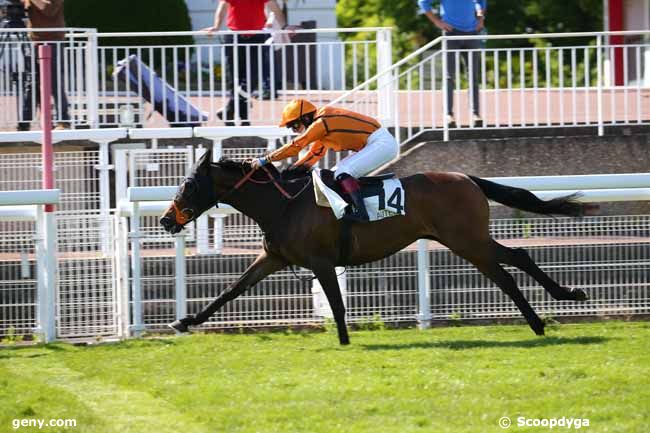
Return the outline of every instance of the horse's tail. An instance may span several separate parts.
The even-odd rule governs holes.
[[[483,192],[489,199],[510,207],[534,213],[552,215],[564,215],[576,217],[580,217],[592,213],[598,206],[582,203],[577,201],[581,194],[576,193],[548,200],[541,200],[528,190],[504,185],[493,182],[477,177],[468,175],[469,178],[478,185]]]

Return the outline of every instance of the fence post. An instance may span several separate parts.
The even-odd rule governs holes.
[[[87,103],[88,123],[91,128],[97,128],[99,124],[98,107],[99,100],[98,95],[98,85],[99,75],[98,66],[99,62],[98,55],[98,44],[97,33],[95,29],[92,29],[88,37],[88,42],[86,48],[86,57],[88,61],[86,64],[86,83]]]
[[[57,263],[56,250],[57,238],[56,218],[53,204],[45,204],[43,214],[46,267],[44,286],[45,290],[45,299],[38,302],[45,302],[41,324],[46,342],[56,339],[56,319],[55,312],[57,293]],[[51,111],[52,79],[52,47],[48,45],[41,45],[38,51],[41,80],[40,88],[41,123],[43,132],[42,145],[42,153],[43,175],[42,184],[44,189],[54,189],[54,156],[52,140],[52,115]]]
[[[214,252],[220,255],[223,249],[224,231],[225,225],[224,223],[225,215],[216,215],[214,219]],[[223,151],[222,146],[222,139],[216,137],[212,139],[213,141],[212,154],[213,162],[217,162],[222,156]]]
[[[109,237],[111,233],[112,229],[109,219],[110,209],[110,186],[109,171],[111,167],[109,164],[109,144],[106,140],[99,143],[99,164],[95,167],[99,172],[100,213],[102,220],[101,225],[103,229],[104,236],[102,236],[102,253],[106,255],[111,254],[110,247]]]
[[[209,254],[209,227],[207,214],[203,214],[197,218],[196,236],[197,254]],[[208,149],[201,147],[196,150],[195,159],[191,159],[192,152],[192,148],[188,148],[188,162],[192,163],[200,158]],[[191,169],[191,165],[188,168],[188,174]]]
[[[133,305],[132,322],[131,329],[135,336],[140,336],[144,328],[143,320],[142,303],[141,270],[140,231],[139,216],[139,202],[134,201],[131,219],[131,229],[130,233],[131,243],[131,269],[132,285],[131,283]]]
[[[116,287],[116,310],[118,325],[118,335],[121,337],[129,337],[129,277],[128,272],[129,268],[128,239],[128,221],[124,218],[116,215],[114,223],[115,241],[115,265],[114,284]]]
[[[427,240],[423,239],[418,239],[418,251],[417,255],[418,259],[418,315],[417,319],[419,329],[426,329],[430,327],[431,323],[430,294],[429,261],[429,253],[427,247]]]
[[[235,125],[239,126],[241,125],[240,118],[240,110],[241,110],[239,98],[239,84],[239,55],[238,51],[239,47],[239,33],[234,32],[233,37],[233,75],[232,79],[233,83],[233,89],[227,89],[227,91],[231,91],[234,104],[234,119],[232,119],[235,123]],[[226,118],[226,113],[224,110],[224,121]]]
[[[115,199],[116,203],[119,203],[126,198],[126,194],[128,185],[128,172],[129,168],[127,162],[127,149],[117,149],[114,154],[115,159],[114,163],[115,169]]]
[[[394,126],[393,110],[394,106],[395,90],[393,82],[393,73],[387,73],[378,77],[377,84],[378,117],[381,124],[387,127]],[[391,29],[381,29],[377,31],[376,41],[377,49],[377,72],[378,74],[389,69],[392,65],[392,52]]]
[[[37,206],[35,238],[37,283],[37,302],[36,327],[33,333],[41,335],[44,340],[47,320],[47,290],[46,286],[47,274],[47,252],[45,248],[45,230],[43,206]]]
[[[446,121],[446,116],[448,112],[447,90],[448,86],[447,73],[447,60],[448,55],[447,50],[447,39],[443,31],[442,44],[442,88],[443,110],[443,141],[449,141],[449,130],[448,125]]]
[[[186,301],[186,272],[185,249],[186,244],[185,241],[185,234],[181,232],[175,235],[175,287],[176,309],[176,318],[180,319],[186,316],[187,312]]]
[[[598,124],[598,136],[604,136],[603,115],[603,99],[602,95],[603,85],[603,75],[602,71],[603,67],[602,52],[603,47],[602,40],[603,36],[600,33],[597,37],[597,44],[596,48],[597,52],[597,102]]]

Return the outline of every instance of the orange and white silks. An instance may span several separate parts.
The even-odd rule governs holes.
[[[312,124],[307,128],[305,132],[287,144],[273,152],[267,157],[269,161],[276,161],[295,156],[304,148],[311,144],[309,152],[295,164],[312,166],[326,154],[327,150],[331,149],[335,151],[350,150],[358,152],[367,145],[369,136],[382,127],[380,123],[374,118],[341,108],[326,106],[317,110]]]

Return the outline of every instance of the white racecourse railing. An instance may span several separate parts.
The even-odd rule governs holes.
[[[95,57],[97,49],[96,30],[90,29],[65,28],[65,41],[53,41],[48,43],[53,46],[53,87],[54,103],[53,108],[54,124],[62,122],[71,122],[73,126],[77,124],[90,125],[96,124],[97,90],[97,63]],[[34,44],[28,38],[29,32],[47,32],[55,29],[30,29],[2,28],[0,32],[0,96],[0,128],[15,130],[18,125],[29,127],[36,123],[38,111],[38,91],[39,81],[37,72],[39,67],[38,52]],[[64,117],[66,100],[70,107],[81,106],[87,107],[83,119],[71,112],[71,118]]]
[[[460,301],[455,300],[448,304],[440,300],[434,283],[444,274],[454,271],[450,267],[441,271],[439,264],[431,259],[442,254],[438,248],[431,250],[428,241],[418,241],[417,259],[410,261],[413,282],[400,269],[410,260],[399,255],[394,258],[399,263],[393,271],[378,270],[367,264],[365,270],[353,268],[339,280],[345,293],[351,320],[364,320],[376,313],[388,321],[418,320],[421,326],[428,327],[433,317],[438,319],[460,314],[467,318],[480,318],[514,316],[517,312],[501,299],[498,311],[492,306],[496,290],[489,289],[492,293],[490,300],[483,296],[474,304],[475,295],[463,295]],[[177,187],[135,187],[128,190],[128,200],[133,203],[132,207],[122,207],[120,215],[131,217],[131,267],[133,320],[131,330],[137,333],[148,327],[156,328],[174,317],[170,312],[175,311],[175,318],[188,313],[188,302],[195,304],[193,311],[197,311],[198,303],[207,299],[192,299],[188,294],[188,277],[186,261],[199,258],[194,253],[187,257],[186,234],[182,232],[174,236],[175,248],[175,276],[173,290],[167,289],[167,312],[156,318],[145,319],[141,281],[143,277],[142,265],[148,259],[140,253],[139,218],[145,215],[161,215],[168,206]],[[583,190],[580,200],[589,202],[610,201],[650,201],[650,174],[622,174],[616,175],[563,176],[490,179],[506,184],[531,189],[538,195],[549,198],[565,195],[568,191]],[[632,268],[640,274],[633,285],[639,285],[639,292],[633,295],[632,308],[626,299],[622,308],[617,294],[611,296],[611,291],[605,290],[595,306],[582,307],[567,303],[553,304],[540,290],[535,290],[536,298],[544,298],[543,308],[556,314],[593,314],[598,311],[619,312],[629,311],[644,312],[650,310],[650,300],[647,296],[650,279],[647,272],[650,267],[649,257],[642,254]],[[612,244],[629,242],[632,237],[635,244],[647,247],[649,242],[641,237],[650,234],[650,219],[646,217],[640,231],[637,227],[609,240]],[[324,297],[317,283],[312,287],[314,316],[329,315],[322,308]],[[359,279],[372,280],[377,278],[384,294],[368,289],[355,289]],[[522,223],[528,225],[528,235],[549,224],[549,219],[537,219]],[[266,317],[247,324],[294,323],[286,319]],[[583,239],[578,229],[572,242],[594,248],[587,234]],[[403,289],[392,288],[388,278],[394,271],[393,283],[408,287]],[[210,322],[208,326],[233,326],[229,319],[221,323]],[[211,209],[211,213],[232,213],[233,209]],[[466,293],[474,292],[471,287],[465,288],[460,285],[456,290]],[[242,326],[242,316],[236,314],[235,326]],[[604,234],[608,231],[595,226],[597,234]],[[270,298],[287,298],[274,292]],[[466,267],[462,273],[475,272],[471,267]],[[562,248],[564,244],[560,242],[550,248]],[[579,286],[585,288],[599,287],[588,284]],[[117,250],[124,250],[126,259],[127,247],[122,246]],[[524,290],[531,291],[533,286],[525,285]],[[601,264],[615,269],[616,264]],[[391,298],[387,310],[386,296]],[[446,297],[454,298],[453,290]],[[176,307],[168,309],[172,301]],[[543,191],[549,187],[556,191]],[[594,261],[593,266],[602,266]],[[481,288],[487,284],[483,280]],[[237,276],[231,275],[231,281]],[[587,218],[586,225],[591,225]]]
[[[151,231],[140,222],[161,214],[177,188],[173,187],[131,187],[124,198],[132,204],[120,206],[115,218],[115,231],[106,244],[105,221],[78,211],[57,213],[59,237],[57,297],[55,302],[57,338],[128,336],[146,330],[163,329],[166,323],[187,313],[195,313],[236,279],[253,259],[259,249],[224,248],[217,255],[211,247],[202,252],[205,245],[216,248],[216,238],[198,225],[174,237]],[[543,270],[564,285],[583,288],[593,299],[587,303],[556,302],[550,299],[539,286],[522,273],[514,270],[515,279],[540,314],[561,315],[637,314],[650,312],[650,216],[615,216],[578,219],[560,218],[542,218],[492,221],[491,232],[500,241],[527,248]],[[437,245],[420,242],[419,249],[410,248],[382,261],[347,269],[340,282],[345,291],[348,315],[351,322],[371,320],[376,316],[385,322],[418,321],[426,327],[432,319],[520,317],[511,302],[472,267]],[[31,334],[37,325],[35,308],[44,298],[36,296],[36,281],[30,279],[32,274],[43,268],[35,264],[35,245],[39,242],[32,224],[34,213],[2,207],[0,226],[0,271],[3,277],[0,286],[0,333]],[[327,314],[326,303],[317,285],[295,279],[289,269],[268,278],[222,310],[205,326],[211,328],[289,325],[320,323]],[[617,195],[608,199],[650,200],[648,181],[650,174],[531,178],[498,178],[500,182],[537,189],[548,187],[560,194],[583,188],[587,200],[594,200],[604,190]],[[5,231],[5,219],[22,221],[22,226]],[[307,270],[297,269],[296,273],[303,277],[311,275]]]
[[[386,124],[400,126],[396,133],[401,144],[426,131],[441,131],[445,140],[449,139],[451,130],[479,128],[471,122],[474,105],[473,92],[477,88],[479,111],[483,121],[481,128],[526,128],[595,126],[601,135],[606,125],[650,124],[650,105],[646,103],[650,93],[650,31],[626,31],[619,32],[533,34],[476,36],[444,36],[437,38],[332,102],[382,119]],[[451,50],[447,45],[453,40],[487,40],[487,47],[471,50]],[[455,126],[447,124],[448,103],[447,90],[452,91]],[[514,48],[489,48],[490,41],[509,41]],[[455,84],[453,89],[447,79],[447,62],[456,67],[450,73]],[[393,95],[381,103],[375,99],[383,91]],[[466,71],[475,69],[478,76],[476,81],[469,79]],[[613,36],[624,37],[624,43],[610,43]],[[468,59],[463,69],[462,59]]]
[[[340,104],[379,118],[386,126],[398,126],[397,137],[402,143],[427,130],[440,130],[446,140],[455,129],[470,128],[473,99],[469,97],[477,87],[483,128],[518,128],[595,126],[601,134],[606,126],[618,124],[647,124],[650,120],[650,109],[645,102],[650,91],[650,31],[500,35],[437,38],[393,65],[390,28],[297,30],[289,43],[250,43],[251,37],[233,32],[217,32],[210,36],[203,32],[126,33],[96,33],[92,30],[68,29],[67,41],[56,44],[63,91],[69,98],[72,127],[127,126],[203,126],[240,125],[276,125],[284,103],[298,96],[309,98],[317,104]],[[18,123],[32,122],[24,114],[25,99],[36,114],[36,97],[25,98],[25,86],[35,80],[33,55],[22,54],[33,47],[5,28],[0,34],[10,34],[1,44],[4,54],[0,59],[1,128],[14,129]],[[448,110],[446,69],[450,61],[455,62],[453,98],[456,127],[449,126],[444,117]],[[450,50],[447,45],[458,39],[487,39],[487,46],[473,50]],[[135,55],[130,81],[118,66],[118,62]],[[469,69],[477,68],[478,81],[468,80],[462,62],[466,57]],[[219,112],[234,91],[241,97],[233,98],[232,114]],[[148,84],[156,75],[171,87],[156,87]],[[490,48],[491,41],[509,41],[511,48]],[[194,41],[178,45],[164,41],[191,37]],[[64,120],[55,106],[55,122]],[[145,97],[159,100],[158,104],[145,103]],[[231,68],[227,56],[237,60]],[[187,116],[190,105],[195,117]],[[152,46],[151,37],[159,41]],[[618,36],[624,41],[613,43]]]
[[[58,204],[60,199],[60,190],[54,190],[28,190],[5,192],[0,192],[0,225],[14,221],[31,222],[30,228],[14,237],[6,237],[4,230],[0,236],[3,246],[0,257],[0,332],[6,334],[8,329],[13,329],[14,335],[33,334],[38,335],[46,342],[56,339],[56,313],[57,261],[56,226],[48,223],[45,217],[44,205]],[[20,279],[15,278],[17,262],[20,269]],[[8,247],[17,246],[12,252]]]
[[[61,97],[68,96],[72,127],[139,126],[222,126],[224,120],[232,119],[234,124],[276,125],[284,103],[298,96],[307,97],[322,105],[378,73],[377,65],[387,68],[392,62],[390,28],[350,28],[345,29],[311,29],[277,32],[272,43],[265,43],[270,35],[265,32],[221,32],[99,33],[91,29],[66,29],[66,41],[52,42],[55,48],[57,68],[61,84],[56,91],[55,123],[64,121]],[[37,101],[35,95],[26,90],[37,83],[34,45],[26,38],[27,30],[0,29],[0,95],[3,108],[0,118],[0,128],[15,129],[17,125],[36,126]],[[218,113],[232,94],[237,94],[230,116],[219,118]],[[277,43],[277,34],[289,36],[291,42]],[[349,34],[360,36],[343,41],[340,36]],[[158,78],[169,87],[150,84]],[[190,105],[195,111],[194,118],[187,115]],[[178,45],[178,39],[188,41]]]

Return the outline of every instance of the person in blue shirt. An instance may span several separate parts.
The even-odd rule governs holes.
[[[433,0],[418,0],[418,4],[427,18],[447,36],[455,36],[478,35],[484,27],[485,14],[487,6],[487,0],[439,0],[440,8],[439,13],[433,7]],[[478,51],[469,51],[481,49],[481,42],[479,38],[464,40],[447,40],[447,108],[446,122],[449,127],[456,128],[453,111],[453,98],[455,86],[455,79],[456,61],[460,57],[464,63],[472,82],[472,93],[471,97],[472,117],[471,124],[476,127],[482,126],[482,120],[479,113],[479,83],[478,76],[480,59]],[[469,72],[469,52],[472,56],[472,68]]]

